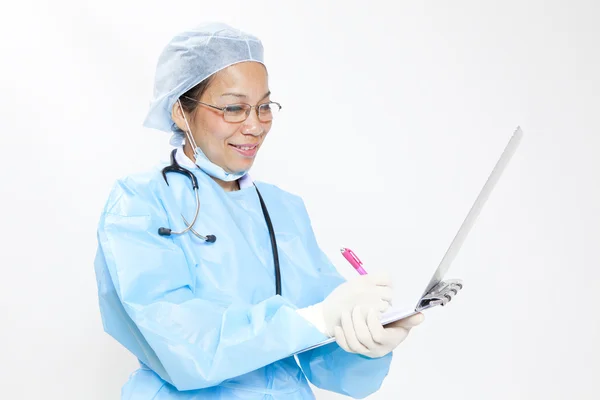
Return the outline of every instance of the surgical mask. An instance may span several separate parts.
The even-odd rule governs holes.
[[[221,167],[211,162],[201,149],[196,144],[191,132],[191,130],[184,112],[180,101],[178,100],[187,129],[186,135],[194,151],[195,164],[207,174],[222,181],[234,181],[244,176],[248,171],[244,171],[236,173],[230,173],[226,171]]]

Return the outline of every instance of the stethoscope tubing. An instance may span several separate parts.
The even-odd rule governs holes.
[[[187,227],[179,231],[173,231],[169,228],[161,227],[158,230],[158,234],[162,236],[181,235],[190,232],[202,240],[207,243],[213,243],[217,240],[215,235],[202,235],[195,231],[193,228],[199,216],[200,208],[199,186],[196,176],[190,171],[180,166],[175,159],[176,149],[171,152],[171,164],[162,170],[163,177],[167,185],[169,185],[167,177],[167,173],[172,172],[178,173],[188,177],[192,183],[193,190],[195,194],[196,207],[193,219],[190,224],[182,214],[180,215]],[[281,296],[281,277],[280,268],[277,245],[275,234],[271,219],[264,201],[257,186],[254,184],[258,196],[260,201],[261,207],[269,233],[273,256],[275,273],[275,278],[276,294]]]

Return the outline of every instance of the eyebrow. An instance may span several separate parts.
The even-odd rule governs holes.
[[[228,92],[223,94],[219,97],[230,96],[231,96],[239,98],[247,98],[247,96],[243,94],[239,93],[232,92]],[[259,100],[262,100],[271,95],[271,91],[269,91]]]

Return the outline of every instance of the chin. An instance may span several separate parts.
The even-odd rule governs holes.
[[[254,162],[250,162],[246,163],[237,163],[230,168],[230,171],[233,171],[233,173],[240,173],[246,171],[247,171],[252,167],[253,163]]]

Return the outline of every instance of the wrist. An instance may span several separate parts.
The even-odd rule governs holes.
[[[323,313],[322,303],[319,303],[303,308],[296,310],[300,315],[322,333],[327,336],[331,336],[328,332]]]

